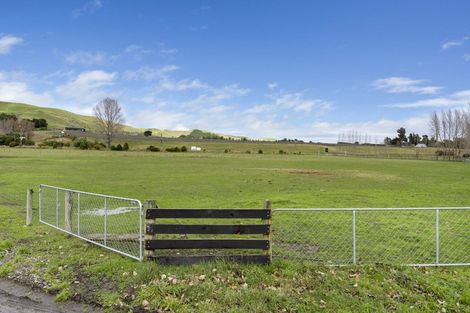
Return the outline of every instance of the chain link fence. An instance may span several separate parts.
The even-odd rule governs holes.
[[[138,200],[91,193],[45,185],[40,185],[39,192],[39,222],[60,230],[97,245],[137,260],[142,260],[143,256],[142,235],[142,203]]]
[[[424,266],[470,265],[470,208],[366,208],[362,209],[273,209],[273,255],[279,258],[308,260],[319,264],[336,265],[363,264],[381,263]]]

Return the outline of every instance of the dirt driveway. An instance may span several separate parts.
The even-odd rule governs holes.
[[[0,313],[14,313],[18,312],[23,313],[58,313],[65,312],[69,313],[96,312],[102,312],[99,309],[82,304],[72,302],[62,303],[56,303],[53,296],[44,293],[16,283],[6,280],[0,279]]]

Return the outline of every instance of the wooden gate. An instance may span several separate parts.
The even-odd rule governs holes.
[[[146,211],[146,232],[144,244],[146,259],[165,264],[189,264],[217,259],[221,259],[245,263],[255,263],[268,264],[272,261],[271,238],[271,219],[272,215],[271,202],[266,199],[264,209],[167,209],[159,208],[154,201],[146,201],[145,205]],[[199,250],[218,250],[221,249],[236,249],[242,251],[236,255],[192,254],[181,253],[176,251]],[[194,219],[198,220],[217,219],[231,219],[232,222],[238,220],[239,224],[193,224]],[[205,238],[187,238],[191,235],[224,235],[224,238]],[[176,234],[179,238],[163,239],[158,238],[162,235]],[[169,255],[158,255],[154,252],[163,250],[169,250]],[[258,250],[263,252],[254,254],[248,251]],[[252,222],[257,219],[262,221],[256,224]],[[161,220],[172,221],[160,223]],[[262,238],[252,238],[256,235]],[[229,238],[225,235],[234,235]],[[239,239],[243,235],[245,239]],[[183,218],[185,223],[180,222]]]

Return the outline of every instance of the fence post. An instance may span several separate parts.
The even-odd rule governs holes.
[[[42,187],[40,184],[39,189],[39,193],[38,197],[39,201],[38,213],[39,217],[38,215],[39,222],[42,222]]]
[[[155,235],[148,235],[147,232],[147,225],[151,224],[155,224],[155,219],[147,219],[147,216],[146,211],[149,209],[158,208],[158,205],[157,205],[155,200],[146,200],[144,203],[144,214],[146,215],[145,234],[145,240],[150,240],[155,239]],[[145,258],[147,259],[150,257],[156,256],[154,250],[145,250],[144,253]],[[140,243],[143,244],[145,243]]]
[[[267,225],[269,225],[269,233],[266,235],[263,237],[269,241],[269,249],[267,250],[267,254],[269,258],[269,263],[273,262],[272,261],[272,215],[272,202],[269,200],[265,200],[264,205],[264,209],[269,210],[269,219],[266,220]]]
[[[77,233],[80,237],[80,208],[81,204],[80,199],[80,193],[77,193]]]
[[[105,211],[104,218],[104,246],[107,246],[107,222],[108,214],[107,209],[108,207],[107,198],[104,198],[104,207]]]
[[[439,248],[439,209],[436,209],[435,212],[435,246],[436,244],[435,251],[435,264],[438,265],[439,265],[439,259],[440,255]]]
[[[32,209],[32,205],[33,199],[32,201],[33,195],[33,189],[27,189],[27,194],[26,213],[26,226],[30,226],[32,225],[33,215]]]
[[[56,189],[56,226],[59,227],[59,189]]]
[[[72,219],[73,199],[73,192],[69,191],[65,191],[64,208],[64,227],[65,231],[72,232]]]
[[[352,213],[352,222],[353,248],[353,264],[356,265],[357,263],[357,256],[356,237],[356,210],[353,210]]]

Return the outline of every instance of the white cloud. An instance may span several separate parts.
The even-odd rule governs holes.
[[[93,14],[103,7],[103,3],[102,0],[93,0],[86,2],[82,7],[75,9],[72,11],[72,15],[76,18],[77,18],[85,14]]]
[[[169,57],[173,56],[178,53],[179,50],[176,48],[163,48],[158,51],[160,55],[167,57]]]
[[[129,122],[133,125],[137,125],[141,127],[148,128],[154,128],[176,130],[186,130],[190,129],[184,125],[191,119],[190,115],[183,113],[146,109],[148,110],[144,110],[138,111],[138,113],[130,117]]]
[[[0,101],[13,102],[18,102],[35,104],[40,105],[49,105],[53,102],[53,98],[49,92],[37,92],[33,91],[29,85],[28,81],[34,80],[34,76],[27,74],[23,72],[7,72],[3,71],[5,72],[0,72]]]
[[[264,112],[279,113],[277,112],[288,110],[286,111],[297,113],[308,113],[314,111],[316,115],[321,115],[332,108],[332,102],[320,99],[316,99],[306,98],[302,92],[282,92],[275,95],[269,95],[272,101],[269,103],[255,105],[245,111],[246,113],[257,114]]]
[[[135,58],[133,59],[140,60],[145,56],[151,54],[155,53],[154,52],[152,49],[148,49],[141,46],[135,44],[131,44],[125,48],[124,53],[125,53],[134,57]]]
[[[32,91],[28,85],[24,82],[6,82],[0,81],[0,100],[8,102],[18,102],[45,106],[49,105],[52,101],[52,96],[48,92],[38,93]]]
[[[247,88],[242,88],[237,84],[233,84],[220,87],[214,87],[204,83],[198,81],[200,84],[196,85],[201,93],[197,97],[185,102],[186,106],[199,109],[202,108],[209,108],[212,106],[218,106],[224,101],[247,95],[251,90]]]
[[[309,112],[315,109],[321,111],[329,110],[331,107],[331,103],[320,99],[306,99],[302,93],[299,92],[295,93],[289,93],[283,94],[279,97],[275,99],[275,105],[285,108],[290,109],[296,112]]]
[[[466,36],[458,40],[452,40],[448,41],[443,44],[442,44],[441,48],[444,50],[446,50],[450,48],[463,45],[466,41],[470,39],[470,37]]]
[[[208,85],[204,83],[197,79],[185,79],[176,81],[167,78],[160,81],[157,88],[162,91],[183,91],[193,89],[204,89],[209,87]]]
[[[24,41],[22,38],[11,35],[6,35],[2,37],[0,37],[0,55],[4,55],[10,53],[13,46],[20,44]]]
[[[136,80],[151,81],[159,79],[163,79],[167,77],[168,74],[179,69],[176,65],[168,65],[161,68],[156,68],[148,66],[143,66],[136,70],[129,70],[124,72],[124,78],[127,80]]]
[[[278,87],[278,83],[273,82],[268,84],[268,89],[273,90],[277,88]]]
[[[82,113],[87,113],[91,112],[91,107],[97,103],[102,98],[110,95],[106,87],[114,83],[117,77],[117,73],[110,73],[99,70],[95,70],[91,71],[85,71],[81,73],[67,83],[63,85],[58,86],[55,91],[62,103],[70,103],[76,110],[80,109]]]
[[[465,54],[463,57],[464,61],[470,61],[470,54]]]
[[[379,79],[372,82],[371,85],[377,89],[382,90],[388,93],[404,93],[427,94],[436,94],[443,88],[439,86],[422,86],[427,81],[423,80],[416,80],[405,77],[389,77],[387,78]]]
[[[435,107],[443,107],[460,106],[464,106],[470,103],[470,90],[461,90],[463,91],[456,92],[447,96],[443,97],[431,98],[412,102],[389,104],[383,107],[402,108],[412,108]]]
[[[71,64],[94,65],[99,65],[103,64],[107,61],[107,57],[106,53],[98,51],[98,52],[81,51],[77,51],[69,54],[65,56],[65,59],[67,63]]]

